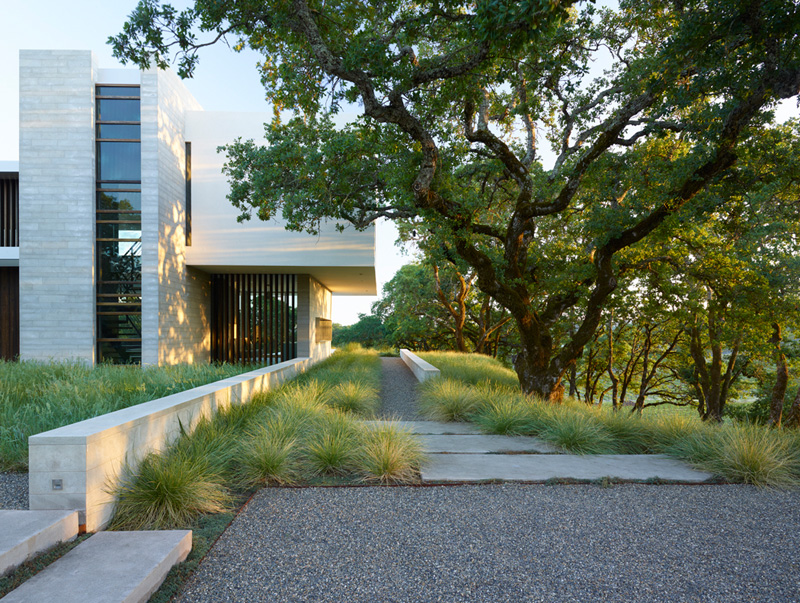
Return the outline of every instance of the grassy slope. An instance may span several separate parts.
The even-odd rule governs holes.
[[[13,362],[0,361],[0,470],[27,470],[27,437],[32,435],[229,377],[258,367],[245,365],[180,365],[156,368],[103,365],[92,367],[77,362],[59,362],[45,363],[29,361]]]
[[[421,357],[441,369],[442,377],[425,383],[422,387],[420,404],[424,413],[437,420],[470,420],[489,433],[534,435],[573,452],[583,454],[626,454],[665,453],[687,461],[695,466],[735,482],[781,487],[800,486],[800,436],[797,432],[766,429],[762,427],[732,423],[721,425],[704,424],[696,415],[681,408],[648,413],[643,416],[632,415],[626,410],[615,412],[570,401],[558,406],[549,405],[521,393],[514,373],[490,358],[452,353],[420,353]]]

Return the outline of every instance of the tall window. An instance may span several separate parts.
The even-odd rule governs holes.
[[[96,86],[96,230],[97,252],[97,361],[124,364],[141,362],[141,255],[142,243],[141,220],[141,178],[140,91],[139,86]]]

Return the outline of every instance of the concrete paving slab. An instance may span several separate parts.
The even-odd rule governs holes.
[[[402,427],[414,433],[422,435],[445,435],[449,434],[458,435],[477,435],[481,433],[479,429],[468,423],[425,421],[397,421]],[[386,421],[363,421],[368,425],[378,425]]]
[[[663,455],[513,455],[431,454],[427,465],[422,468],[421,475],[423,483],[466,482],[479,482],[492,480],[537,482],[556,478],[586,480],[594,480],[606,477],[627,480],[645,480],[654,478],[677,482],[700,483],[712,478],[712,474],[695,470],[681,462]]]
[[[53,511],[7,510],[0,510],[0,576],[4,575],[25,561],[59,543],[73,539],[78,534],[78,511]]]
[[[120,532],[102,532],[95,534],[61,558],[2,599],[3,603],[11,603],[55,601],[63,603],[137,603],[146,601],[163,581],[172,566],[185,559],[191,549],[191,531],[174,531]]]
[[[534,437],[519,436],[483,435],[419,435],[427,453],[466,453],[475,454],[498,453],[519,453],[550,454],[563,452],[555,447]]]

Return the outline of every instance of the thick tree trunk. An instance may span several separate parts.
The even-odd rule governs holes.
[[[780,427],[781,423],[785,393],[788,385],[788,369],[785,355],[782,352],[780,343],[782,339],[780,326],[776,323],[772,323],[773,333],[770,343],[775,347],[776,376],[775,383],[771,392],[770,415],[768,424],[774,427]]]
[[[564,390],[562,383],[563,371],[557,372],[552,370],[548,363],[542,361],[542,357],[532,358],[529,352],[524,347],[515,359],[514,366],[524,393],[535,395],[545,401],[553,403],[562,403]],[[549,359],[548,355],[543,357]]]

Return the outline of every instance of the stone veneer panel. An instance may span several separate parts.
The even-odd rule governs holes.
[[[315,362],[328,357],[331,353],[331,341],[316,342],[316,317],[331,319],[332,313],[332,295],[330,290],[309,275],[304,274],[297,276],[298,299],[297,304],[298,340],[297,345],[298,357],[311,357]]]
[[[94,221],[95,177],[94,90],[97,68],[92,52],[87,51],[22,50],[20,54],[20,282],[20,352],[24,359],[78,359],[93,363],[95,356],[95,242]]]
[[[172,72],[151,70],[142,74],[142,216],[143,238],[142,268],[143,288],[143,364],[172,364],[184,362],[207,362],[210,357],[210,277],[200,270],[188,269],[185,262],[185,156],[184,119],[186,110],[199,110],[200,106]]]

